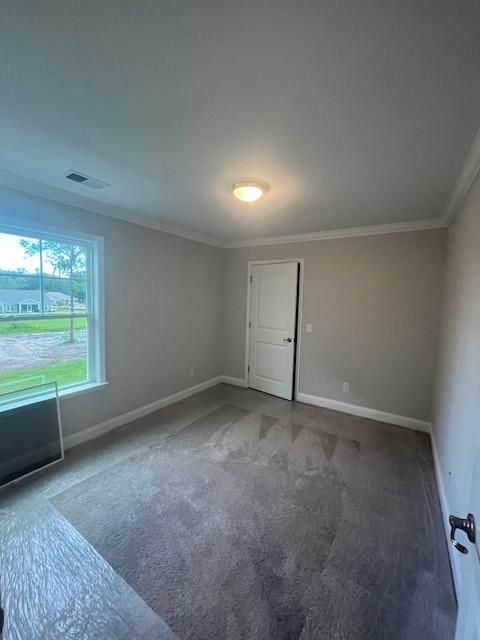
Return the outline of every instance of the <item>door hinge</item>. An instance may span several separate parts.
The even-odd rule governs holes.
[[[250,329],[251,327],[251,321],[249,321],[249,325],[248,325]]]
[[[247,367],[247,371],[249,374],[250,370],[250,366]]]
[[[250,283],[254,282],[253,281],[253,277],[251,274],[249,277]]]

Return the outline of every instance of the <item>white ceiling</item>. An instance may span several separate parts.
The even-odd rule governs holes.
[[[480,10],[474,0],[411,0],[381,1],[335,0],[201,0],[81,0],[2,0],[0,7],[0,182],[21,181],[48,195],[116,215],[203,233],[223,241],[437,218],[442,216],[480,122]],[[250,206],[233,199],[231,183],[246,176],[266,180],[272,188],[263,199]],[[63,175],[73,168],[110,184],[100,192],[66,181]]]

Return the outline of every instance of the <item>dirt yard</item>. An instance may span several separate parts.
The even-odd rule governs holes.
[[[0,370],[4,372],[41,367],[86,359],[86,331],[75,331],[75,344],[69,343],[69,332],[56,332],[7,336],[0,336]]]

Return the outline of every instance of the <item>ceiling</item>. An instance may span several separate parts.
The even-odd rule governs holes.
[[[16,182],[51,197],[154,226],[160,224],[224,241],[441,218],[480,124],[480,10],[476,0],[317,1],[295,0],[157,0],[81,0],[3,0],[0,9],[0,182]],[[271,186],[265,197],[250,206],[232,198],[231,183],[246,176],[264,180]],[[64,174],[73,168],[110,184],[100,191],[66,181]]]

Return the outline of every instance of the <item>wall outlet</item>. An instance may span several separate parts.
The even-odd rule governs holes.
[[[312,328],[313,328],[311,323],[307,323],[306,326],[306,332],[308,333],[312,333]]]
[[[190,377],[192,377],[192,379],[195,375],[195,370],[196,369],[192,368],[190,370]]]
[[[348,393],[349,391],[349,383],[347,382],[343,382],[342,385],[342,390],[344,393]]]

